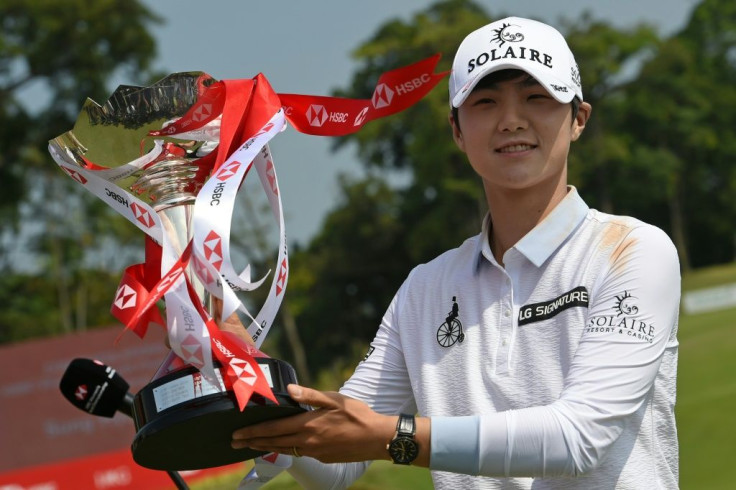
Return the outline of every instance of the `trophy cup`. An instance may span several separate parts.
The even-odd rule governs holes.
[[[135,395],[133,411],[137,433],[132,444],[133,459],[141,466],[169,471],[201,469],[251,459],[264,453],[230,447],[231,433],[237,428],[310,410],[287,396],[286,385],[297,382],[294,370],[288,363],[269,357],[258,349],[268,333],[282,299],[288,276],[284,222],[275,170],[267,143],[289,123],[301,133],[335,137],[358,131],[366,122],[402,111],[423,98],[449,72],[433,73],[441,55],[437,54],[419,62],[381,74],[371,99],[352,99],[294,94],[276,94],[261,73],[252,79],[217,81],[203,72],[175,73],[148,87],[120,85],[103,105],[87,99],[73,129],[49,141],[49,151],[61,169],[146,234],[146,262],[126,268],[110,312],[142,338],[150,323],[165,323],[172,351],[147,386]],[[251,283],[249,267],[238,274],[230,259],[230,222],[235,196],[251,167],[257,171],[280,229],[277,261],[268,295],[258,314],[252,317],[235,293],[261,287],[266,277]],[[244,340],[219,329],[218,323],[238,311],[245,312],[251,321],[247,326],[248,339]],[[156,306],[165,303],[165,322]]]
[[[204,72],[175,73],[148,87],[120,86],[102,106],[88,98],[72,130],[50,141],[49,149],[60,168],[147,234],[146,262],[127,269],[112,308],[113,313],[141,337],[151,322],[163,322],[156,304],[165,303],[166,326],[172,351],[148,384],[135,395],[133,408],[136,432],[132,445],[133,459],[143,467],[165,470],[192,470],[224,465],[253,458],[264,453],[230,447],[231,434],[236,428],[309,410],[288,397],[286,386],[297,381],[295,371],[287,362],[267,357],[258,348],[279,306],[285,285],[287,266],[279,193],[268,196],[282,228],[278,262],[267,303],[246,331],[257,341],[248,343],[216,328],[219,321],[244,308],[234,291],[254,289],[266,279],[250,283],[249,271],[233,272],[229,257],[229,224],[234,196],[246,172],[242,167],[254,163],[265,186],[277,186],[266,142],[283,127],[283,112],[278,103],[261,104],[255,82],[227,89],[242,98],[254,93],[249,102],[237,99],[222,110],[224,87]],[[247,113],[245,109],[261,111],[260,118]]]

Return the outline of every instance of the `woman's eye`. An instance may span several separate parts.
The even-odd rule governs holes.
[[[474,103],[474,105],[478,105],[485,104],[493,103],[494,101],[493,99],[489,98],[485,97],[487,98],[478,98]]]

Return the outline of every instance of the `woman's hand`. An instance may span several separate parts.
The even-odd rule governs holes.
[[[326,463],[363,461],[389,458],[386,446],[394,435],[398,416],[387,416],[376,413],[363,402],[347,397],[335,392],[322,392],[292,384],[288,386],[289,395],[297,402],[312,406],[314,410],[297,415],[253,425],[236,430],[233,434],[232,447],[236,449],[247,447],[255,450],[299,456],[309,456]]]

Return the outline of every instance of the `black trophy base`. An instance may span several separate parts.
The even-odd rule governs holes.
[[[233,391],[202,393],[201,373],[191,366],[165,375],[153,381],[136,394],[134,401],[134,419],[137,432],[132,445],[133,458],[137,464],[150,469],[173,471],[194,470],[222,466],[255,458],[265,453],[247,448],[235,450],[231,446],[232,432],[236,429],[257,423],[305,412],[309,407],[301,405],[288,396],[286,388],[288,384],[297,382],[294,369],[286,362],[270,358],[257,358],[260,367],[271,379],[271,387],[279,405],[255,393],[241,413]]]

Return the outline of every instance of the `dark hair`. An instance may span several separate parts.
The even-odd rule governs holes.
[[[494,72],[481,79],[473,90],[487,87],[498,83],[516,79],[522,77],[533,78],[532,76],[522,70],[514,69],[506,69]],[[581,101],[576,95],[571,102],[572,118],[574,121],[577,116],[581,102]],[[460,129],[458,115],[458,108],[452,106],[451,110],[453,118],[458,129]]]

